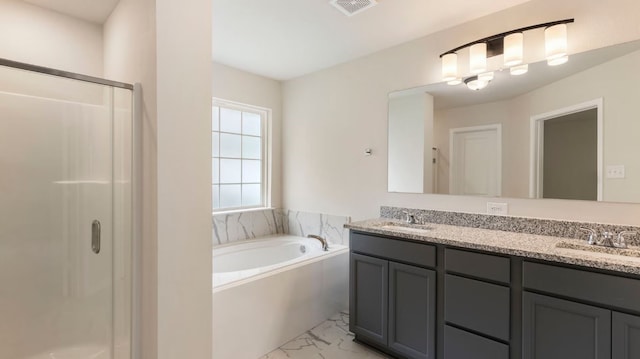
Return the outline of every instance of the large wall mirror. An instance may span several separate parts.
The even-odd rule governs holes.
[[[452,194],[525,198],[548,198],[640,203],[640,40],[572,55],[566,65],[553,67],[547,66],[546,61],[529,65],[529,72],[521,76],[510,76],[508,70],[496,72],[494,79],[487,87],[479,91],[471,91],[464,85],[452,86],[440,83],[394,92],[389,95],[388,172],[388,192]]]

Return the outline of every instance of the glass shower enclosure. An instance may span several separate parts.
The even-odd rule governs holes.
[[[131,288],[132,272],[133,86],[4,60],[0,60],[0,358],[15,359],[131,359],[132,292]]]

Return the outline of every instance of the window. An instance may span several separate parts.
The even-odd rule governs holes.
[[[212,110],[212,187],[213,211],[222,211],[268,207],[268,177],[267,138],[270,110],[262,108],[214,99]]]

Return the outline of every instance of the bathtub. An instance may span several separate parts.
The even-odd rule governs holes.
[[[244,241],[216,247],[213,252],[213,359],[237,358],[256,359],[348,307],[348,247],[331,243],[327,252],[323,251],[319,240],[292,236],[276,236],[262,239]]]

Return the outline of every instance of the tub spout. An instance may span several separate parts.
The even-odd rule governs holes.
[[[322,247],[323,251],[328,251],[328,244],[326,240],[322,237],[318,235],[309,234],[308,236],[307,234],[307,238],[313,238],[318,240],[322,243]]]

